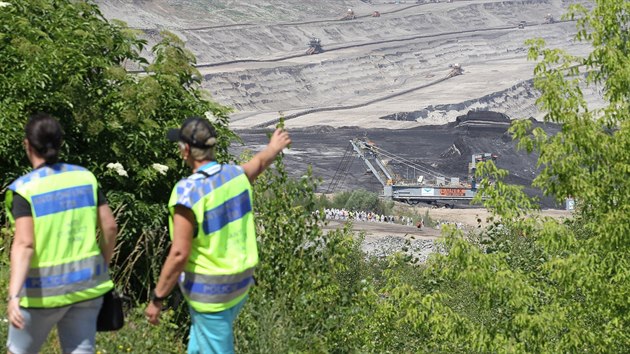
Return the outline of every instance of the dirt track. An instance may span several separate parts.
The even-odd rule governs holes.
[[[420,229],[414,226],[408,226],[397,224],[370,222],[365,222],[355,221],[353,224],[353,230],[358,233],[364,233],[367,240],[368,239],[377,239],[390,236],[403,237],[418,237],[430,240],[434,240],[440,236],[440,230],[427,227]],[[336,229],[342,226],[343,222],[331,220],[325,229]]]
[[[236,108],[232,116],[234,129],[240,130],[271,123],[281,114],[290,115],[306,111],[314,111],[287,122],[289,127],[308,127],[318,125],[340,127],[352,125],[364,128],[404,129],[425,125],[445,124],[472,109],[489,109],[504,113],[513,118],[543,117],[534,104],[536,94],[530,89],[534,63],[527,60],[526,39],[541,37],[551,46],[565,49],[574,54],[585,54],[589,48],[571,40],[576,31],[574,22],[543,23],[547,13],[559,19],[571,1],[553,0],[472,0],[422,4],[417,6],[411,1],[388,5],[381,1],[329,1],[306,2],[297,0],[253,2],[238,0],[229,3],[192,1],[186,2],[155,0],[137,4],[121,0],[100,0],[99,4],[108,18],[122,18],[134,27],[144,28],[149,44],[157,42],[161,28],[169,28],[185,40],[187,46],[197,57],[204,85],[218,102]],[[450,64],[462,64],[464,74],[434,85],[398,96],[394,95],[433,82],[448,75]],[[325,51],[320,54],[303,56],[312,37],[320,38]],[[358,18],[350,21],[338,21],[348,7],[353,8]],[[360,106],[353,109],[318,112],[322,108]],[[586,91],[587,97],[594,102],[599,99],[597,93]],[[378,18],[368,17],[376,9],[383,14]],[[516,28],[520,20],[528,23],[524,29]],[[205,67],[210,63],[230,63],[234,64]],[[392,116],[404,119],[383,119]],[[255,62],[233,62],[248,60]]]
[[[434,241],[442,236],[442,231],[436,226],[419,229],[414,226],[406,226],[395,224],[371,222],[354,222],[353,224],[353,230],[359,235],[363,235],[361,246],[362,250],[368,255],[383,258],[396,252],[400,252],[420,262],[424,262],[427,258],[439,248]],[[485,226],[489,215],[485,209],[442,209],[414,208],[417,215],[425,216],[427,212],[433,222],[441,224],[449,224],[457,226],[466,232],[473,230],[479,226]],[[556,218],[565,218],[570,217],[570,213],[563,210],[542,210],[541,215]],[[343,221],[330,220],[325,229],[335,229],[343,226]]]
[[[366,239],[377,239],[385,237],[399,237],[432,240],[441,237],[441,230],[436,227],[423,227],[421,230],[414,226],[408,226],[397,224],[370,222],[355,222],[353,224],[353,231],[365,233]],[[466,230],[474,229],[481,225],[482,227],[487,225],[487,220],[490,215],[486,209],[481,208],[459,209],[433,208],[419,207],[414,209],[417,215],[424,216],[427,212],[433,221],[446,224],[449,223],[458,224]],[[541,211],[541,215],[556,218],[567,218],[571,216],[570,212],[563,210],[547,210]],[[327,229],[333,229],[341,227],[344,222],[330,219]]]

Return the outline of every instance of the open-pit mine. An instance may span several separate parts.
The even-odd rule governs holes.
[[[265,132],[283,117],[295,141],[285,160],[291,171],[298,177],[312,164],[315,176],[322,179],[320,190],[324,192],[361,188],[383,193],[383,185],[352,151],[351,140],[361,138],[393,154],[395,158],[383,159],[397,179],[418,179],[418,172],[398,159],[424,166],[447,180],[469,183],[469,164],[474,153],[495,155],[497,165],[510,171],[508,181],[523,185],[530,194],[538,194],[530,185],[537,172],[536,157],[517,150],[507,130],[512,119],[533,119],[551,133],[559,128],[542,123],[544,115],[535,105],[538,95],[533,87],[534,61],[529,61],[527,39],[542,38],[551,47],[563,49],[574,55],[586,55],[591,48],[575,40],[576,22],[562,16],[573,1],[553,0],[345,1],[272,1],[176,1],[158,0],[148,1],[98,0],[105,17],[124,20],[129,27],[140,29],[150,45],[158,40],[162,30],[169,30],[184,40],[188,49],[197,56],[197,67],[203,77],[202,85],[218,103],[232,107],[231,126],[243,139],[246,145],[233,148],[236,154],[244,148],[256,150],[266,142]],[[585,91],[589,104],[594,107],[601,103],[599,92]],[[553,201],[543,201],[548,206],[554,206]]]

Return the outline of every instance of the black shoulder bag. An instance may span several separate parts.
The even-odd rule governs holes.
[[[119,294],[113,289],[103,295],[103,303],[98,316],[97,323],[97,331],[102,332],[120,330],[124,324],[123,301]]]

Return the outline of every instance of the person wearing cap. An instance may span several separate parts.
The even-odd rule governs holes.
[[[159,323],[162,304],[177,282],[189,305],[192,323],[189,336],[188,353],[234,353],[233,322],[246,300],[249,288],[254,283],[253,274],[258,258],[252,201],[252,183],[274,160],[277,155],[291,143],[288,133],[278,128],[273,134],[268,145],[243,165],[218,164],[215,157],[216,131],[206,118],[193,117],[185,120],[180,129],[170,129],[167,135],[169,140],[178,142],[181,156],[192,170],[192,174],[178,182],[173,189],[168,205],[170,215],[169,226],[172,244],[145,312],[148,321],[153,324]]]
[[[15,354],[39,352],[52,328],[56,326],[63,353],[94,353],[97,318],[103,300],[102,296],[114,287],[107,270],[116,242],[117,226],[113,215],[92,173],[83,167],[59,162],[59,153],[62,143],[63,131],[58,121],[48,114],[40,113],[30,117],[25,127],[24,148],[33,170],[20,177],[8,186],[5,198],[7,215],[14,229],[14,238],[11,246],[10,275],[7,304],[7,317],[9,322],[7,352]],[[97,238],[96,228],[101,228],[102,236]]]

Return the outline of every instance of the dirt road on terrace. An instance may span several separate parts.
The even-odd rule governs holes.
[[[394,253],[399,252],[416,260],[421,263],[426,261],[431,254],[438,251],[435,241],[442,236],[440,227],[436,226],[419,229],[414,226],[408,226],[396,224],[372,222],[358,222],[354,221],[353,228],[357,235],[362,235],[361,249],[369,256],[379,258],[384,258]],[[451,224],[467,232],[487,225],[489,214],[486,209],[445,209],[423,208],[412,208],[415,214],[424,216],[428,214],[432,221],[439,225]],[[567,218],[571,216],[569,212],[562,210],[542,210],[540,215],[556,218]],[[331,220],[323,229],[332,230],[343,227],[344,221]]]
[[[353,221],[353,231],[365,234],[366,240],[379,239],[386,237],[397,237],[433,240],[441,236],[441,231],[439,227],[426,227],[419,229],[414,226],[408,226],[397,224],[374,222],[361,222]],[[487,210],[482,208],[460,209],[434,208],[414,208],[416,215],[425,215],[428,211],[428,214],[432,220],[441,224],[450,224],[457,225],[465,230],[475,229],[479,226],[484,227],[488,225],[487,220],[490,215]],[[571,216],[570,212],[563,210],[546,209],[541,211],[540,215],[559,219],[563,218],[567,218]],[[329,220],[329,224],[324,228],[329,229],[334,229],[342,227],[345,222],[336,220]]]
[[[390,223],[353,221],[353,230],[358,233],[363,233],[367,239],[376,239],[393,236],[400,237],[417,237],[429,240],[434,240],[440,236],[440,229],[426,227],[421,229],[414,226],[407,226],[398,224]],[[344,222],[331,219],[325,229],[337,229],[343,226]]]
[[[396,5],[385,1],[331,0],[307,1],[295,0],[235,1],[97,0],[106,17],[121,19],[133,27],[141,28],[149,46],[160,40],[160,31],[167,28],[180,37],[195,56],[203,79],[202,85],[217,102],[234,108],[232,128],[239,130],[268,126],[280,115],[300,115],[287,122],[287,126],[304,128],[320,125],[339,127],[354,125],[365,128],[402,129],[453,122],[457,116],[472,110],[492,110],[507,114],[511,119],[544,116],[535,106],[537,95],[531,84],[535,62],[527,60],[528,47],[525,40],[541,37],[550,47],[563,49],[575,55],[585,55],[591,48],[574,40],[575,22],[559,20],[570,3],[588,1],[572,0],[462,0],[431,2],[403,1]],[[323,47],[323,53],[306,56],[309,40],[319,38]],[[584,88],[586,99],[596,105],[602,102],[597,90]],[[463,75],[439,81],[450,74],[449,66],[456,63],[463,67]],[[352,8],[358,18],[345,21],[340,20],[348,8]],[[545,23],[548,13],[558,21]],[[372,11],[380,11],[380,18],[371,17]],[[522,29],[517,26],[522,20],[527,24]],[[149,51],[144,52],[150,58],[153,54]]]

